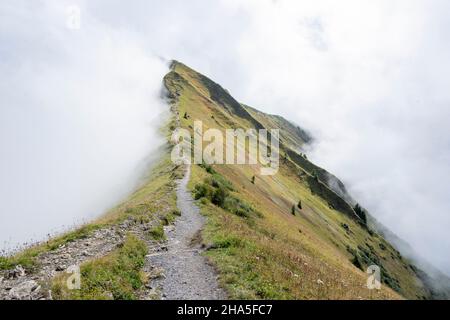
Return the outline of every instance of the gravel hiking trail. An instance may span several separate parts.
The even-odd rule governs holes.
[[[167,239],[167,249],[152,254],[149,258],[154,270],[158,270],[161,276],[156,278],[152,284],[152,287],[157,287],[162,299],[173,300],[179,300],[183,299],[190,300],[209,300],[226,299],[226,293],[219,287],[217,273],[204,256],[201,255],[202,251],[200,235],[205,219],[200,213],[199,209],[194,202],[191,194],[187,187],[190,176],[190,166],[186,166],[186,171],[184,177],[178,181],[177,192],[177,206],[181,213],[173,225],[165,228]]]

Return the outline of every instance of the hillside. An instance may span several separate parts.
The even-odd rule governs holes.
[[[179,62],[173,62],[171,72],[164,78],[170,101],[177,109],[180,115],[189,115],[181,118],[181,126],[192,131],[194,120],[202,120],[204,128],[216,128],[222,130],[229,128],[281,128],[281,159],[280,171],[275,176],[259,176],[259,165],[221,165],[205,166],[193,165],[193,175],[189,184],[194,193],[203,185],[212,188],[211,181],[224,179],[229,187],[227,192],[230,199],[236,199],[250,208],[246,214],[233,212],[233,208],[213,204],[207,196],[197,195],[200,202],[202,213],[208,217],[207,225],[203,233],[204,241],[209,244],[208,256],[217,266],[222,278],[222,284],[230,291],[232,298],[266,298],[311,299],[319,298],[340,299],[395,299],[399,298],[418,299],[430,297],[430,293],[418,275],[419,271],[379,233],[365,225],[354,209],[354,201],[348,194],[343,184],[337,178],[310,162],[301,152],[303,145],[312,139],[303,129],[278,116],[269,115],[237,102],[229,93],[214,82]],[[373,264],[380,266],[383,286],[381,291],[367,289],[365,285],[367,277],[366,268]],[[300,199],[302,203],[302,209],[296,208],[295,216],[290,212]]]

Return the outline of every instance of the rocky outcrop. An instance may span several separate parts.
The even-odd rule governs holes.
[[[43,300],[52,299],[51,290],[51,280],[59,273],[66,272],[70,266],[78,266],[91,259],[99,258],[108,254],[124,241],[126,234],[130,232],[137,235],[142,238],[145,238],[145,232],[151,227],[154,222],[150,222],[142,224],[134,222],[130,217],[120,224],[103,228],[95,231],[86,237],[69,242],[60,246],[54,250],[42,253],[36,259],[36,267],[32,270],[26,270],[19,265],[12,269],[0,272],[0,300]],[[145,292],[140,294],[145,296]]]

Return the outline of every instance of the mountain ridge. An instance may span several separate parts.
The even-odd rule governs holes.
[[[341,181],[331,173],[309,161],[302,148],[313,139],[304,129],[277,115],[270,115],[239,102],[218,84],[185,65],[174,61],[163,80],[165,97],[171,112],[171,118],[160,126],[167,143],[159,149],[159,158],[149,171],[141,186],[119,205],[101,217],[74,230],[38,243],[10,256],[0,256],[0,299],[161,299],[164,289],[153,285],[160,281],[165,271],[159,269],[152,257],[163,260],[162,266],[167,266],[168,245],[182,213],[177,203],[177,186],[182,177],[187,184],[183,197],[189,198],[190,192],[206,223],[187,243],[187,247],[194,246],[214,267],[211,274],[229,299],[438,299],[449,298],[449,279],[436,271],[437,277],[421,270],[432,268],[419,265],[407,258],[390,242],[389,230],[380,224],[352,198]],[[175,142],[170,138],[178,127],[193,133],[195,120],[201,120],[205,129],[215,128],[221,131],[239,128],[281,129],[280,167],[276,175],[270,176],[260,175],[260,165],[223,165],[191,164],[188,178],[183,168],[172,161],[170,155]],[[72,265],[78,266],[83,277],[81,290],[70,290],[65,285],[70,274],[65,271]],[[375,264],[380,268],[382,285],[379,291],[367,288],[367,268]],[[182,264],[167,267],[177,274],[183,274]],[[245,143],[235,147],[246,151]]]
[[[381,238],[386,244],[380,243],[380,248],[375,248],[366,241],[364,245],[358,244],[355,249],[347,246],[346,250],[353,256],[351,260],[353,265],[367,264],[375,262],[381,265],[382,272],[387,273],[382,281],[396,291],[409,298],[432,298],[431,290],[426,287],[430,285],[423,282],[423,276],[419,276],[420,270],[413,266],[413,262],[403,257],[400,252],[388,243],[377,229],[365,223],[366,215],[370,217],[367,211],[359,207],[364,216],[363,218],[355,212],[356,201],[351,197],[343,183],[336,177],[324,169],[310,162],[305,155],[300,152],[304,144],[309,142],[313,139],[302,129],[279,116],[266,114],[252,107],[239,103],[241,107],[247,110],[242,123],[241,119],[233,120],[236,116],[242,115],[241,109],[237,112],[238,104],[235,99],[230,99],[230,93],[219,85],[202,75],[198,77],[198,72],[177,61],[173,61],[171,65],[171,71],[165,78],[165,84],[170,93],[172,85],[172,75],[176,78],[180,77],[195,89],[202,85],[195,82],[201,79],[201,83],[214,83],[213,96],[205,96],[215,103],[215,107],[210,105],[205,108],[209,111],[219,109],[219,113],[225,110],[220,110],[219,105],[230,114],[232,119],[214,123],[235,128],[237,123],[253,124],[255,129],[262,128],[271,129],[269,123],[275,124],[271,127],[280,127],[280,122],[287,125],[280,129],[287,129],[288,133],[281,131],[280,153],[284,153],[281,162],[292,171],[297,171],[296,175],[305,182],[312,194],[317,195],[327,204],[330,209],[338,211],[354,220],[368,237]],[[184,119],[188,122],[197,116],[191,114],[197,106],[193,102],[196,92],[189,92],[191,99],[183,111],[190,114],[190,119]],[[395,269],[402,270],[411,277],[411,280],[398,280],[403,276],[398,270],[395,277],[390,274]],[[386,245],[392,250],[391,259],[396,261],[383,262],[388,259],[380,251],[386,250]],[[178,95],[176,99],[171,102],[179,105],[182,95]],[[403,289],[403,282],[410,281],[408,290]],[[219,166],[214,166],[214,170],[221,171]],[[203,95],[207,91],[198,89]],[[416,291],[416,293],[406,292],[407,290]],[[230,107],[228,103],[232,103],[234,107]],[[216,112],[211,116],[216,118]],[[203,114],[198,119],[205,118]],[[394,262],[398,267],[392,266]],[[249,114],[253,119],[248,119]]]

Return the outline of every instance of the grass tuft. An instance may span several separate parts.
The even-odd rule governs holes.
[[[163,225],[161,224],[162,225],[155,226],[149,230],[149,236],[154,240],[161,241],[166,239],[166,237],[164,231]]]

